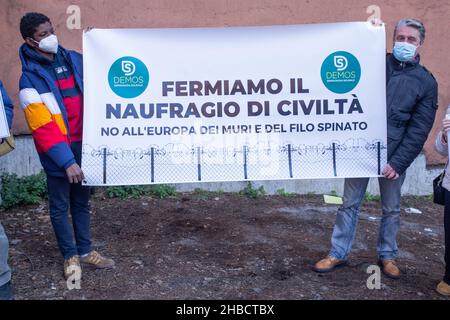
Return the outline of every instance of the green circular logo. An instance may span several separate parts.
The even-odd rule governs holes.
[[[119,59],[114,62],[111,67],[108,74],[108,81],[110,87],[114,93],[123,98],[134,98],[142,94],[146,89],[149,83],[149,72],[145,64],[140,59],[128,56]]]
[[[332,92],[340,94],[347,93],[353,90],[359,83],[361,75],[361,67],[357,58],[349,52],[339,51],[328,56],[322,64],[321,73],[322,80],[325,86]]]

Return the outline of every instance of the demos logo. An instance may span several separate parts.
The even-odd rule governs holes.
[[[322,64],[321,73],[322,80],[325,86],[332,92],[340,94],[347,93],[354,89],[358,85],[361,75],[361,68],[358,60],[355,56],[348,52],[343,51],[339,51],[328,56]]]
[[[136,69],[136,67],[134,63],[131,61],[123,60],[121,61],[122,67],[122,71],[123,71],[125,76],[131,76],[135,73]]]
[[[115,61],[110,68],[108,76],[108,80],[110,87],[114,93],[123,98],[134,98],[142,94],[146,89],[149,83],[149,72],[145,64],[140,59],[128,56],[127,57],[123,57]]]

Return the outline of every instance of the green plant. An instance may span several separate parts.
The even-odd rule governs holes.
[[[255,189],[253,186],[252,182],[248,182],[246,187],[239,192],[240,195],[255,199],[262,196],[266,195],[266,191],[265,191],[263,186],[258,187],[260,188]]]
[[[161,199],[166,198],[171,196],[175,196],[177,195],[176,188],[172,186],[166,185],[155,185],[150,187],[150,195],[157,197]]]
[[[122,186],[106,187],[106,193],[107,197],[112,198],[118,198],[122,199],[133,198],[137,198],[148,195],[163,199],[172,196],[176,196],[176,191],[175,187],[170,186],[166,185],[155,185],[151,186],[145,185],[137,185],[135,186]]]
[[[292,197],[296,195],[297,194],[293,193],[286,192],[284,188],[280,188],[282,189],[277,189],[276,193],[281,196],[286,197]]]
[[[133,198],[137,198],[141,196],[145,195],[149,193],[148,188],[147,186],[116,186],[112,187],[107,187],[106,190],[106,194],[108,198],[118,198],[122,199]]]
[[[412,197],[413,199],[419,201],[432,201],[433,199],[433,194],[429,194],[431,195],[423,195],[417,196],[419,195],[413,196]]]
[[[199,188],[196,188],[193,193],[196,196],[201,199],[207,200],[208,199],[218,197],[223,195],[224,194],[224,190],[210,191]]]
[[[382,198],[378,195],[373,195],[367,192],[365,194],[365,201],[378,201]]]
[[[6,209],[10,209],[16,206],[22,205],[37,204],[44,198],[47,196],[47,186],[45,174],[42,171],[40,174],[19,178],[16,174],[9,174],[5,173],[1,175],[2,185],[1,187],[2,207]]]
[[[338,195],[336,191],[334,190],[333,190],[328,194],[331,196],[339,197],[338,196]]]

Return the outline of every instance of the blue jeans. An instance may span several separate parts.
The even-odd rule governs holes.
[[[49,202],[50,217],[56,237],[58,245],[64,259],[68,259],[76,255],[88,254],[91,250],[90,223],[90,209],[89,205],[90,191],[89,187],[83,187],[81,183],[75,184],[70,184],[67,178],[57,177],[47,175],[47,179]],[[72,226],[70,225],[68,215],[69,206],[72,218]],[[75,243],[74,239],[72,230],[75,236]]]
[[[3,227],[1,223],[0,224],[0,287],[7,283],[11,280],[11,271],[8,265],[8,257],[9,243]]]
[[[369,178],[350,178],[345,180],[343,205],[338,210],[331,241],[332,245],[330,255],[340,260],[347,260],[356,234],[356,229],[359,216],[361,203],[364,198],[369,180]],[[377,250],[379,259],[388,260],[392,260],[396,258],[398,250],[396,239],[400,224],[400,210],[401,188],[405,178],[405,173],[401,177],[396,180],[390,180],[383,178],[378,178],[379,183],[382,207],[382,216],[378,239]]]

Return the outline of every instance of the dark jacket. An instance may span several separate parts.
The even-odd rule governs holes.
[[[8,124],[9,129],[11,129],[12,125],[13,117],[13,105],[10,98],[7,93],[4,87],[2,82],[0,80],[0,89],[3,102],[5,108],[6,116]]]
[[[433,125],[437,108],[438,92],[438,85],[432,74],[420,64],[420,57],[414,62],[409,62],[403,63],[395,59],[392,54],[388,54],[386,64],[387,75],[386,79],[387,83],[387,132],[388,162],[396,171],[400,175],[404,173],[421,151],[431,129]]]
[[[46,62],[44,58],[26,44],[23,44],[19,51],[22,64],[22,75],[20,81],[20,91],[19,95],[21,107],[24,111],[27,122],[31,130],[32,134],[43,168],[48,175],[55,176],[66,177],[65,169],[74,164],[79,156],[80,148],[71,143],[70,138],[70,131],[68,111],[64,103],[64,99],[53,78],[42,65]],[[83,82],[82,57],[79,53],[68,50],[60,46],[58,49],[62,56],[70,65],[74,74],[74,80],[81,92],[83,92]]]

